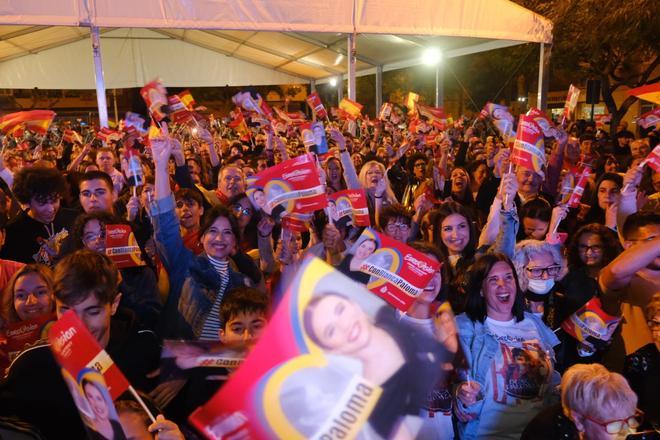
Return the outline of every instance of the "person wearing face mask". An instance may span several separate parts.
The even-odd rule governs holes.
[[[539,413],[529,424],[521,436],[521,440],[554,440],[559,438],[569,440],[624,440],[640,426],[641,413],[636,409],[638,399],[622,375],[608,371],[604,366],[596,363],[575,365],[565,372],[561,381],[561,403],[553,405]]]
[[[546,242],[532,239],[519,242],[516,246],[513,261],[515,265],[521,289],[525,292],[525,297],[529,311],[542,319],[551,329],[556,329],[566,317],[561,302],[563,295],[557,291],[559,286],[555,283],[562,279],[567,272],[567,264],[559,248]]]

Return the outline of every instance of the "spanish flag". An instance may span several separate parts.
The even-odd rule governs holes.
[[[52,111],[48,110],[32,110],[13,113],[0,118],[0,130],[5,134],[15,134],[23,129],[28,129],[38,134],[45,135],[56,114]]]
[[[646,85],[629,90],[628,93],[629,95],[634,96],[640,99],[651,102],[656,104],[660,104],[660,81],[655,83]]]
[[[347,98],[343,98],[339,104],[339,108],[348,114],[351,119],[357,119],[361,114],[362,109],[363,105],[351,100]]]
[[[179,96],[180,100],[185,106],[189,111],[193,111],[196,103],[194,99],[189,90],[184,90],[177,95]]]

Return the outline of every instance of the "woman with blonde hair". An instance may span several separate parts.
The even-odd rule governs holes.
[[[624,439],[640,425],[641,414],[637,409],[637,397],[622,375],[610,371],[600,364],[579,364],[571,367],[565,372],[561,382],[561,403],[549,407],[534,418],[522,434],[521,439],[561,439],[605,440]]]

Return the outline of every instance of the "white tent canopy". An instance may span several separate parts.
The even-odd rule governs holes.
[[[529,42],[551,43],[553,27],[548,20],[507,0],[337,0],[331,1],[271,0],[6,0],[0,4],[0,26],[0,48],[0,88],[47,88],[88,89],[94,87],[92,55],[89,46],[89,26],[100,28],[105,82],[108,88],[139,87],[155,76],[162,76],[167,84],[174,86],[257,85],[322,81],[348,73],[346,35],[357,33],[355,69],[358,74],[373,74],[378,68],[384,71],[419,64],[422,49],[437,46],[446,58]]]

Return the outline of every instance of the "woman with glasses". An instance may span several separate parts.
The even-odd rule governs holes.
[[[228,205],[237,220],[242,239],[238,246],[244,252],[250,254],[254,249],[258,249],[257,232],[257,225],[261,218],[260,211],[255,211],[248,196],[244,193],[242,193],[230,198]]]
[[[640,425],[642,413],[637,408],[637,397],[621,374],[608,371],[603,365],[596,364],[579,364],[571,367],[564,374],[561,381],[561,403],[549,407],[537,415],[526,428],[521,437],[522,440],[553,440],[557,439],[576,440],[607,440],[624,439]]]
[[[480,257],[466,273],[465,287],[467,295],[466,311],[456,318],[460,343],[466,358],[466,367],[456,369],[461,382],[457,383],[455,413],[458,420],[458,437],[464,440],[479,439],[518,439],[524,428],[537,413],[546,406],[554,391],[554,385],[560,381],[554,369],[554,348],[559,342],[554,333],[534,314],[525,311],[524,298],[513,263],[504,254],[490,253]]]
[[[557,329],[565,317],[560,300],[562,295],[558,293],[558,282],[567,274],[567,264],[559,248],[544,241],[534,240],[523,240],[516,245],[513,261],[515,266],[518,277],[529,311],[542,319],[550,328]]]
[[[156,272],[149,264],[140,266],[118,268],[122,279],[118,289],[122,293],[120,306],[130,310],[138,317],[140,323],[152,329],[156,329],[162,308],[162,304],[159,294]],[[72,232],[73,250],[86,249],[101,253],[106,255],[106,225],[128,224],[112,215],[104,212],[97,213],[83,214],[77,219]],[[148,260],[142,248],[142,259]]]

